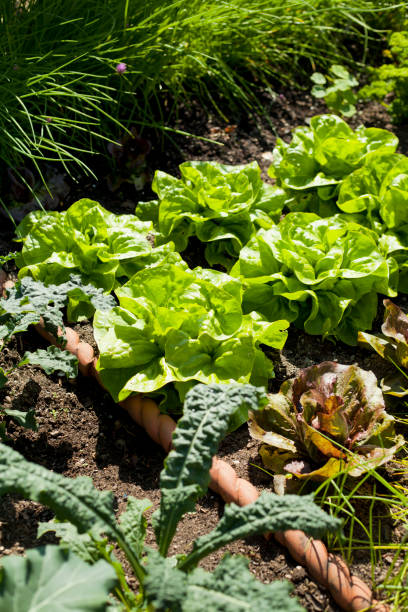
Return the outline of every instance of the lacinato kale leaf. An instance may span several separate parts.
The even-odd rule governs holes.
[[[16,492],[30,499],[44,504],[53,509],[59,519],[71,521],[81,533],[96,529],[109,535],[115,535],[117,528],[116,521],[113,509],[113,496],[111,492],[101,492],[95,489],[90,478],[86,477],[79,477],[75,479],[70,479],[48,470],[40,465],[29,463],[18,453],[4,444],[0,444],[0,495],[10,492]]]
[[[327,531],[339,530],[342,520],[328,515],[314,504],[312,496],[283,495],[282,496],[267,492],[263,492],[256,501],[251,504],[241,507],[233,503],[226,506],[223,516],[214,530],[196,540],[193,546],[193,551],[180,563],[180,567],[186,570],[196,566],[199,561],[213,552],[233,541],[253,535],[290,529],[299,529],[315,537],[319,537]]]
[[[60,376],[65,376],[72,379],[77,377],[78,372],[78,358],[74,355],[67,351],[61,351],[60,347],[50,346],[45,349],[38,349],[35,351],[25,353],[22,360],[19,362],[18,366],[22,366],[28,364],[40,366],[48,375],[55,372]]]
[[[209,472],[213,456],[216,452],[221,441],[239,413],[238,421],[247,420],[249,410],[256,410],[268,400],[263,390],[249,385],[205,385],[201,384],[196,386],[187,393],[184,405],[183,416],[179,419],[176,431],[173,436],[172,449],[166,459],[160,482],[162,494],[160,510],[156,518],[155,531],[161,554],[166,554],[179,521],[185,512],[193,511],[195,501],[206,492],[210,479]]]
[[[113,508],[113,495],[111,491],[98,491],[93,485],[92,480],[88,477],[83,476],[73,479],[67,478],[40,465],[28,462],[18,453],[4,444],[0,444],[0,496],[10,492],[14,492],[34,501],[44,504],[54,511],[58,519],[68,521],[74,525],[80,534],[89,532],[96,536],[102,533],[114,539],[124,551],[138,579],[143,581],[144,571],[138,558],[138,551],[133,548],[135,542],[127,538],[117,522]],[[139,529],[141,536],[143,538],[143,530]]]
[[[241,556],[226,555],[212,573],[207,572],[199,567],[187,574],[176,568],[170,559],[163,558],[153,549],[149,554],[147,567],[148,573],[145,583],[146,595],[149,602],[153,604],[155,612],[165,612],[169,609],[173,612],[202,612],[204,600],[205,607],[215,612],[242,612],[255,609],[259,612],[301,612],[303,609],[295,599],[290,597],[291,586],[287,582],[277,581],[270,584],[264,584],[256,580],[248,570],[248,560]]]
[[[289,596],[289,586],[283,582],[266,585],[257,582],[248,570],[247,561],[237,556],[224,558],[212,574],[195,567],[202,557],[235,539],[270,530],[301,529],[316,535],[338,528],[339,520],[326,515],[314,504],[310,497],[263,495],[255,502],[242,508],[230,504],[216,529],[196,541],[190,554],[165,559],[159,552],[145,547],[146,520],[144,514],[149,505],[149,501],[130,498],[126,511],[121,515],[118,524],[112,506],[112,493],[96,491],[89,478],[70,479],[27,461],[14,450],[0,443],[0,495],[15,492],[27,498],[44,504],[54,510],[59,521],[42,525],[39,534],[54,530],[61,541],[61,547],[49,546],[26,552],[26,558],[12,556],[2,561],[0,569],[0,609],[31,612],[33,603],[61,608],[74,605],[76,610],[106,610],[109,592],[110,609],[137,609],[152,605],[154,610],[192,612],[202,609],[203,593],[211,610],[248,610],[255,604],[261,611],[300,612],[297,601]],[[161,552],[166,553],[178,522],[185,512],[194,508],[194,500],[207,489],[212,456],[237,414],[262,407],[266,400],[264,392],[249,385],[198,385],[187,394],[185,413],[178,423],[170,453],[161,477],[162,501],[155,527]],[[112,552],[116,543],[123,550],[138,580],[138,595],[134,594],[127,582],[127,573]]]

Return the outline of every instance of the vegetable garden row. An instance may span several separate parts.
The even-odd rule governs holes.
[[[309,496],[285,494],[286,484],[310,479],[322,482],[344,473],[349,480],[373,473],[403,449],[404,437],[395,433],[394,417],[386,411],[383,394],[405,395],[403,369],[407,365],[408,317],[388,299],[381,336],[368,335],[377,312],[378,294],[393,297],[407,290],[408,213],[403,209],[408,185],[408,158],[395,152],[399,141],[389,131],[372,128],[352,129],[335,115],[320,115],[295,131],[289,144],[278,139],[269,173],[277,181],[273,186],[262,181],[257,162],[233,167],[213,162],[186,162],[180,166],[181,179],[157,171],[152,185],[158,199],[138,204],[134,215],[114,215],[92,200],[81,199],[62,212],[37,211],[27,215],[15,231],[23,249],[13,256],[19,269],[17,284],[4,281],[5,297],[0,301],[3,344],[35,324],[55,345],[26,354],[18,366],[30,363],[72,378],[78,373],[95,373],[101,385],[170,453],[161,476],[161,503],[153,523],[159,552],[144,546],[147,501],[130,498],[118,524],[112,510],[112,494],[97,491],[88,479],[68,479],[27,461],[5,444],[1,444],[1,493],[15,492],[51,507],[59,520],[50,527],[61,539],[62,544],[28,551],[25,559],[11,556],[2,560],[0,609],[32,610],[50,600],[55,611],[74,601],[74,609],[104,610],[109,594],[109,609],[200,610],[204,595],[213,610],[245,609],[247,605],[268,609],[301,610],[284,583],[260,584],[248,572],[243,558],[227,556],[211,575],[196,567],[201,558],[229,542],[255,533],[301,530],[313,536],[341,528],[340,520],[322,512]],[[373,372],[328,361],[305,368],[275,394],[264,394],[274,373],[273,350],[283,349],[290,324],[313,334],[355,346],[359,339],[395,364],[402,376],[378,383]],[[226,493],[232,468],[210,463],[221,439],[249,419],[250,435],[264,443],[259,451],[280,495],[265,492],[262,496]],[[250,505],[228,505],[216,529],[195,542],[190,554],[166,557],[179,520],[207,490],[212,475],[212,486],[228,500]],[[328,552],[319,549],[317,567],[309,566],[308,539],[300,553],[286,535],[280,537],[345,609],[364,610],[373,596],[338,560],[328,560],[328,574],[319,568]],[[91,319],[99,357],[63,321],[75,322]],[[201,241],[208,267],[189,267],[183,258],[192,240]],[[139,583],[138,595],[128,585],[124,570],[112,551],[112,541],[123,551]],[[26,427],[36,428],[35,414],[5,410],[7,417]],[[173,422],[168,415],[180,416],[172,441]],[[2,439],[7,442],[6,419],[2,426]],[[2,381],[5,386],[9,372],[2,370]]]
[[[235,612],[256,609],[262,612],[398,612],[408,609],[408,477],[407,464],[408,292],[407,3],[364,0],[230,0],[226,3],[209,0],[113,0],[109,1],[3,0],[0,15],[0,612],[136,612]]]

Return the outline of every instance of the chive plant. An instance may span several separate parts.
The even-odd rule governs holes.
[[[0,14],[0,155],[4,170],[14,167],[23,183],[27,182],[21,167],[28,163],[42,178],[43,162],[60,162],[69,173],[73,164],[79,166],[80,172],[90,172],[88,154],[104,151],[104,141],[114,140],[132,125],[168,129],[169,115],[179,101],[195,95],[205,104],[234,110],[238,105],[251,111],[259,107],[259,86],[269,88],[276,82],[299,80],[299,74],[307,70],[306,63],[314,68],[348,54],[346,47],[351,39],[361,43],[359,61],[364,61],[364,54],[380,28],[398,27],[402,5],[386,0],[379,7],[372,1],[347,0],[342,3],[296,0],[234,0],[230,2],[171,0],[153,0],[141,2],[137,0],[88,0],[85,6],[78,0],[67,3],[62,0],[2,0]]]

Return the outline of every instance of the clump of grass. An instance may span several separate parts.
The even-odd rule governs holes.
[[[6,167],[17,168],[30,160],[41,176],[41,162],[58,161],[69,171],[73,162],[85,172],[89,172],[85,155],[99,152],[104,141],[115,140],[119,132],[135,125],[166,130],[169,118],[179,101],[196,96],[206,105],[212,105],[222,112],[220,101],[233,110],[238,106],[253,109],[259,107],[257,91],[286,80],[298,82],[299,72],[345,57],[350,40],[361,41],[359,61],[364,61],[366,52],[378,29],[389,27],[391,17],[399,24],[400,8],[387,0],[380,5],[367,0],[346,0],[340,5],[332,1],[278,0],[231,0],[227,2],[191,0],[89,0],[85,3],[74,0],[68,3],[61,0],[3,0],[0,17],[0,158]],[[116,70],[118,64],[127,64],[125,69]]]
[[[330,551],[339,551],[350,564],[359,551],[369,552],[372,586],[380,592],[382,598],[386,597],[392,612],[406,609],[408,605],[408,544],[407,537],[398,538],[392,535],[392,527],[398,526],[399,533],[408,532],[408,488],[399,482],[402,477],[408,476],[408,460],[403,458],[393,462],[397,466],[393,474],[394,481],[390,482],[379,470],[371,470],[356,482],[354,478],[351,483],[346,471],[322,483],[315,491],[316,502],[332,514],[344,520],[343,537],[332,536],[329,543]],[[383,568],[381,581],[376,575],[377,568]],[[384,554],[387,554],[388,570],[384,566]],[[406,458],[408,449],[404,448]]]

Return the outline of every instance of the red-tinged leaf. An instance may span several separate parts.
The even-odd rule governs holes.
[[[382,331],[384,335],[406,344],[408,340],[408,317],[400,308],[387,299],[383,302],[386,309],[384,317],[384,322],[382,326]]]
[[[302,370],[296,378],[285,382],[279,393],[267,396],[269,401],[265,409],[256,411],[250,420],[250,435],[265,443],[260,451],[264,464],[275,473],[291,473],[300,478],[312,478],[320,480],[334,475],[344,468],[354,476],[390,460],[403,443],[395,437],[393,416],[386,414],[383,396],[373,373],[353,365],[348,366],[330,362],[325,362]]]

